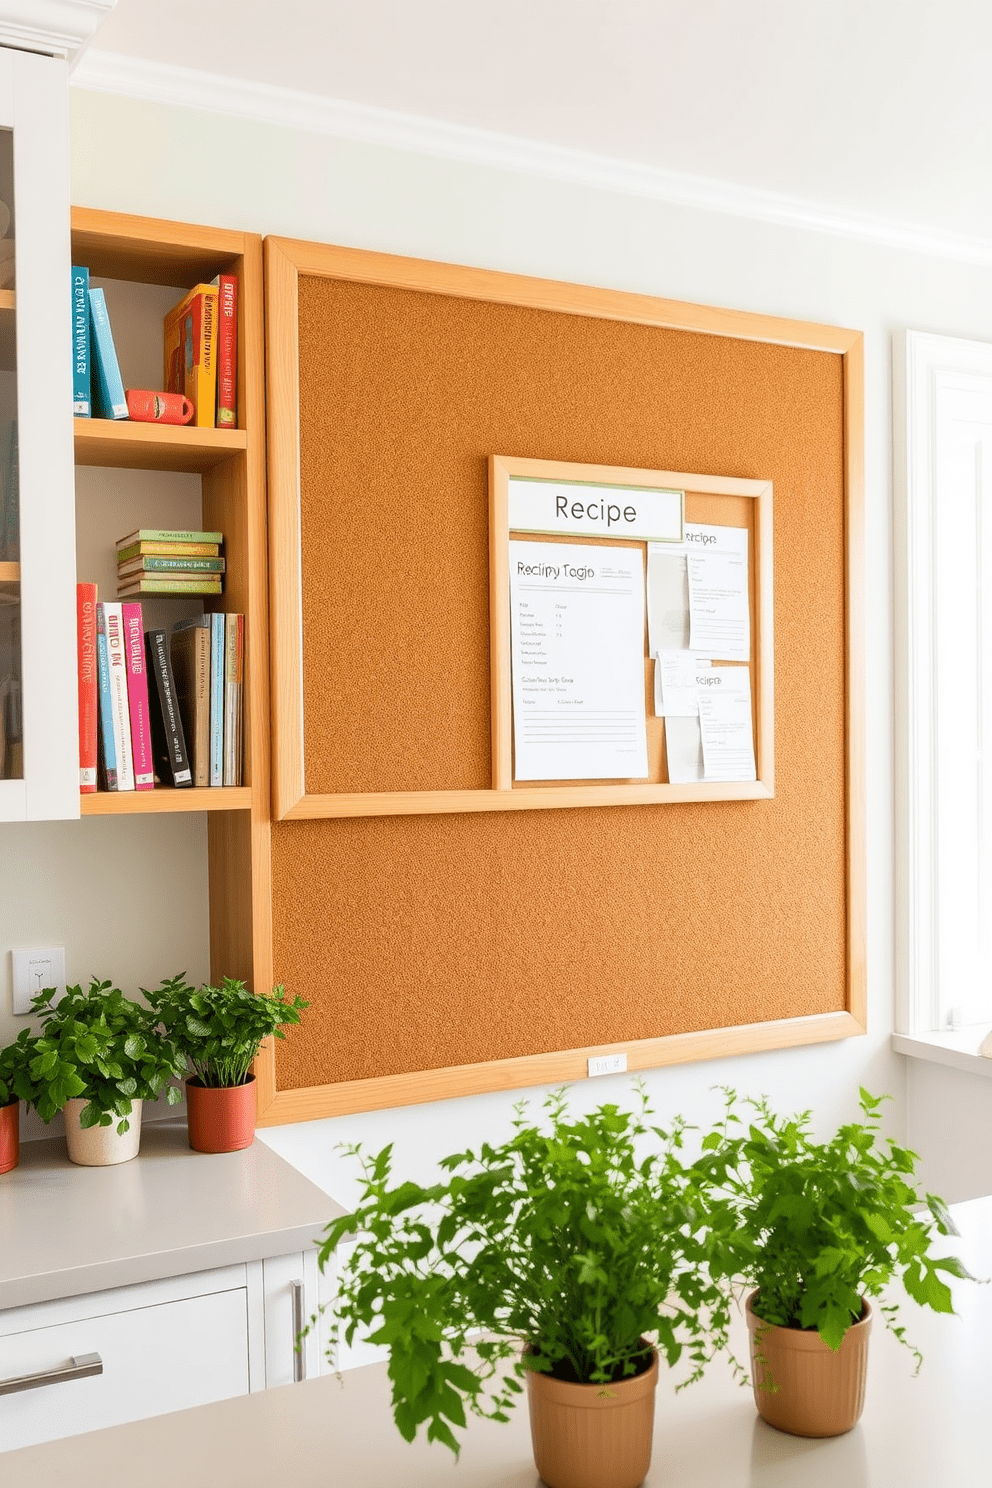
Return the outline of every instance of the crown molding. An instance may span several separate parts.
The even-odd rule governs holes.
[[[117,0],[0,0],[0,45],[70,58],[70,62],[80,55],[115,4]]]
[[[910,223],[835,208],[816,202],[755,189],[724,180],[694,175],[515,136],[155,62],[90,47],[72,76],[73,86],[147,101],[231,115],[319,134],[555,180],[903,250],[942,259],[992,267],[992,240],[936,230]]]

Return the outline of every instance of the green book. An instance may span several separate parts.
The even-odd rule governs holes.
[[[223,533],[185,530],[139,529],[118,540],[115,546],[120,549],[142,541],[167,542],[176,542],[219,543],[223,541]]]
[[[226,564],[224,558],[214,557],[180,556],[176,557],[156,556],[139,556],[128,560],[118,560],[118,579],[122,578],[129,574],[138,574],[145,572],[167,574],[177,572],[188,575],[192,573],[220,574],[225,571]]]
[[[222,581],[220,576],[181,577],[171,576],[143,577],[137,575],[118,585],[117,594],[119,598],[135,594],[179,594],[202,595],[220,594],[222,590]]]

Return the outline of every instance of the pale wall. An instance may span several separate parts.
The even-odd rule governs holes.
[[[992,339],[990,273],[837,237],[771,227],[760,223],[215,116],[78,92],[72,97],[72,183],[75,203],[461,262],[862,328],[867,341],[867,725],[870,1032],[866,1039],[658,1072],[645,1080],[659,1108],[703,1120],[716,1108],[707,1088],[718,1081],[769,1094],[784,1107],[812,1105],[822,1124],[851,1114],[858,1084],[893,1092],[892,1125],[901,1134],[906,1127],[904,1062],[887,1047],[892,1024],[893,914],[891,538],[889,333],[903,325],[954,335]],[[70,969],[82,971],[89,955],[127,984],[172,971],[178,953],[192,975],[205,969],[204,835],[201,823],[162,819],[5,830],[0,836],[0,949],[54,933],[66,942]],[[405,1162],[424,1173],[432,1157],[504,1128],[515,1096],[504,1094],[265,1132],[267,1141],[346,1203],[351,1195],[347,1166],[332,1152],[336,1141],[362,1139],[373,1145],[394,1139]],[[93,924],[110,880],[138,874],[137,906],[98,938]],[[150,872],[168,886],[172,937],[162,946],[163,904],[148,892]],[[623,1094],[625,1081],[604,1080],[580,1087],[579,1102]],[[6,998],[0,982],[0,1033],[7,1031]],[[85,857],[91,877],[83,887],[74,863]]]

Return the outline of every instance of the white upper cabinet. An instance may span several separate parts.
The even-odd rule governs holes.
[[[0,226],[11,215],[0,240],[0,821],[70,818],[79,816],[75,603],[75,525],[71,380],[68,92],[65,59],[0,47]]]

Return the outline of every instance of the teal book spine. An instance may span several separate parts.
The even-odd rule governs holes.
[[[210,785],[223,786],[224,687],[224,614],[211,614],[210,693]]]
[[[71,300],[73,379],[73,417],[92,417],[91,391],[90,311],[89,306],[89,271],[87,267],[73,265],[71,271]]]
[[[95,376],[95,401],[97,416],[119,420],[128,418],[126,399],[103,289],[89,289],[92,357]]]

